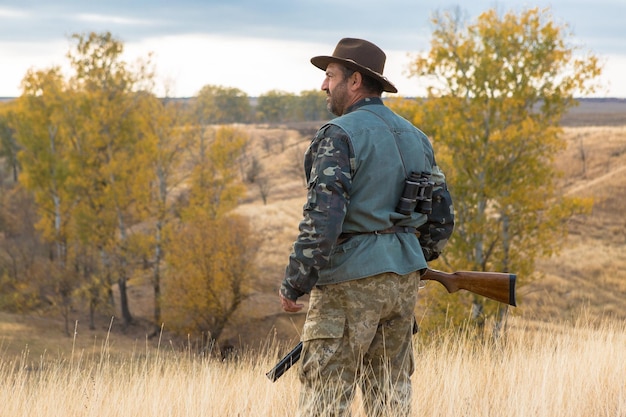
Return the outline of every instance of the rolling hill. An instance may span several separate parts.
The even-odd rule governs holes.
[[[568,226],[570,236],[562,242],[555,255],[538,261],[536,267],[538,278],[518,288],[518,306],[512,313],[534,321],[575,321],[582,316],[591,320],[609,317],[622,320],[626,318],[626,100],[584,100],[563,119],[564,137],[568,146],[556,159],[557,168],[564,174],[559,182],[561,194],[594,198],[593,214],[572,219]],[[256,287],[225,333],[224,344],[239,345],[260,343],[271,338],[292,343],[296,341],[306,313],[291,314],[283,313],[278,302],[277,292],[297,228],[306,194],[301,167],[302,155],[318,124],[306,123],[285,126],[247,125],[251,138],[250,150],[262,163],[262,175],[269,180],[270,194],[264,203],[259,189],[252,185],[238,212],[249,217],[255,233],[262,238],[258,253],[259,280]],[[18,316],[2,313],[0,317],[0,345],[6,353],[20,353],[26,345],[37,354],[57,345],[59,349],[74,349],[73,342],[63,335],[63,324],[60,318],[36,316]],[[89,337],[81,342],[84,347],[111,339],[111,332],[120,350],[136,348],[151,330],[147,323],[152,314],[151,288],[147,282],[137,279],[129,281],[132,314],[138,319],[137,325],[124,331],[107,317],[101,317],[97,331],[86,331],[87,315],[76,311],[77,328]],[[167,337],[167,322],[164,326],[164,337]]]
[[[556,158],[557,167],[563,175],[559,182],[561,194],[594,198],[593,214],[573,218],[568,226],[569,234],[567,240],[562,242],[555,255],[538,261],[536,267],[537,279],[518,288],[519,307],[511,312],[532,320],[576,321],[581,315],[591,318],[613,317],[622,320],[626,317],[626,100],[584,100],[563,119],[564,135],[568,147]],[[287,315],[281,312],[276,294],[293,240],[295,239],[305,193],[302,176],[297,173],[296,155],[304,149],[308,140],[291,129],[288,148],[278,156],[274,152],[265,154],[264,162],[270,176],[281,181],[275,185],[267,204],[262,204],[252,189],[249,200],[237,210],[249,216],[263,240],[259,253],[263,272],[258,290],[249,301],[237,327],[262,337],[274,333],[279,337],[297,338],[305,313]],[[255,135],[263,136],[272,133],[263,131]],[[232,338],[240,338],[240,334],[231,334]]]

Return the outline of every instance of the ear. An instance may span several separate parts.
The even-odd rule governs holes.
[[[363,76],[360,72],[356,71],[350,77],[348,84],[351,90],[357,90],[361,87],[362,83]]]

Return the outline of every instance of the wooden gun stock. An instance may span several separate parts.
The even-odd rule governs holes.
[[[452,273],[448,273],[432,269],[428,269],[425,274],[420,278],[423,280],[433,280],[439,282],[446,288],[449,293],[453,293],[461,289],[463,289],[508,305],[516,306],[515,293],[515,289],[516,275],[508,273],[472,271],[459,271]]]
[[[515,293],[515,289],[516,275],[508,273],[467,271],[459,271],[452,273],[448,273],[431,269],[427,269],[426,273],[420,278],[423,280],[431,280],[439,282],[446,288],[449,293],[453,293],[461,289],[463,289],[508,305],[516,306]],[[300,359],[302,347],[302,341],[297,346],[282,359],[273,369],[265,374],[273,383],[279,378],[293,365]]]

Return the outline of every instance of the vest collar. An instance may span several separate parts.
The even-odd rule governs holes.
[[[383,103],[382,98],[378,97],[368,97],[363,99],[362,99],[350,106],[345,113],[349,113],[357,109],[366,105],[370,105],[375,104],[382,105]]]

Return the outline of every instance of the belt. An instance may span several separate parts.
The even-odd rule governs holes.
[[[415,234],[419,235],[417,228],[409,226],[392,226],[383,230],[360,232],[347,232],[341,233],[338,239],[338,243],[342,243],[346,241],[350,238],[356,235],[371,234],[377,234],[375,235],[384,234],[407,233]]]

